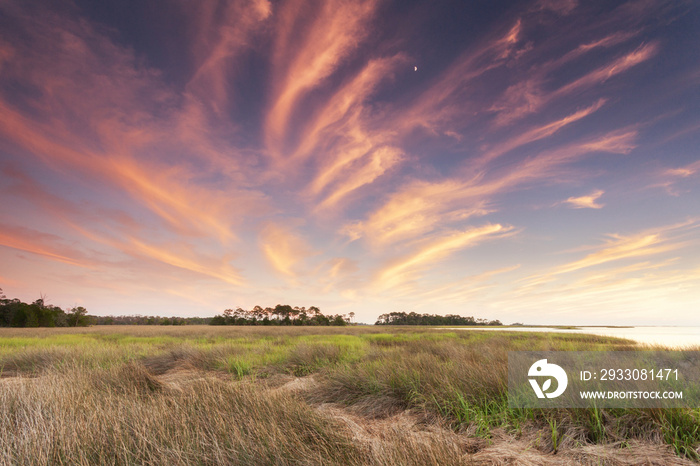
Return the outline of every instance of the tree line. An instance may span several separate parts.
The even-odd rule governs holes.
[[[134,315],[128,315],[118,316],[111,315],[107,316],[96,316],[93,318],[96,325],[157,325],[170,326],[193,325],[208,325],[212,319],[211,317],[179,317],[175,316],[169,317],[154,316]]]
[[[343,326],[351,323],[355,313],[331,315],[325,316],[318,307],[312,306],[308,308],[277,304],[274,308],[257,306],[250,310],[240,308],[232,309],[226,309],[223,314],[211,318],[210,325],[295,325],[318,326]]]
[[[64,311],[60,307],[45,303],[45,296],[31,303],[25,303],[18,299],[8,299],[0,288],[0,327],[83,327],[91,325],[205,325],[210,323],[212,317],[169,317],[136,315],[120,316],[92,316],[87,314],[87,310],[81,306],[74,307]]]
[[[420,314],[413,312],[408,313],[404,312],[393,312],[380,315],[374,325],[423,325],[440,326],[463,325],[480,325],[499,326],[503,324],[498,320],[489,320],[481,318],[475,318],[471,316],[466,317],[450,314],[444,316],[432,314]]]
[[[87,326],[93,323],[93,317],[87,315],[87,310],[81,306],[76,306],[65,311],[59,307],[45,303],[45,298],[42,297],[31,303],[26,303],[16,298],[12,299],[8,299],[0,288],[0,327],[82,327]]]
[[[273,307],[254,306],[250,311],[240,308],[224,310],[223,314],[212,317],[168,317],[135,315],[127,316],[90,316],[84,307],[78,306],[65,310],[47,303],[44,296],[31,303],[25,303],[18,299],[8,299],[0,288],[0,327],[82,327],[90,325],[249,325],[342,326],[351,324],[355,315],[353,311],[347,314],[324,315],[318,307],[295,307],[279,304]],[[374,325],[424,325],[441,326],[464,325],[483,325],[498,326],[502,325],[501,321],[455,315],[418,314],[414,312],[392,312],[379,316]]]

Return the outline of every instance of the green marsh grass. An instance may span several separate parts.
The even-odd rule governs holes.
[[[194,327],[95,327],[84,329],[0,329],[0,421],[6,428],[0,432],[0,463],[20,464],[469,464],[473,448],[461,445],[470,437],[489,445],[506,435],[514,439],[531,439],[528,447],[545,454],[566,455],[588,445],[618,445],[640,442],[669,446],[677,456],[698,461],[700,410],[512,409],[507,402],[507,352],[521,350],[633,350],[633,342],[605,337],[549,333],[455,331],[420,328],[353,327],[334,328]],[[390,419],[407,412],[428,425],[448,428],[440,434],[418,439],[389,426],[380,439],[369,441],[348,426]],[[296,377],[314,378],[313,388],[292,393],[275,388]],[[354,416],[355,424],[342,422],[318,408],[329,404],[343,410],[340,419]]]

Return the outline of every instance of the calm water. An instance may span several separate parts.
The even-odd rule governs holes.
[[[657,344],[669,347],[678,348],[683,348],[695,346],[700,346],[700,327],[642,327],[620,328],[590,327],[580,327],[580,330],[562,329],[540,327],[530,328],[526,327],[518,328],[496,328],[492,327],[475,329],[469,328],[454,328],[449,330],[480,331],[514,331],[537,332],[548,332],[569,333],[590,334],[625,338],[633,340],[643,344]]]

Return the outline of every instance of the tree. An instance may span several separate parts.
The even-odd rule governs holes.
[[[217,315],[211,319],[210,324],[211,325],[226,325],[226,321],[224,317],[220,315]]]
[[[270,312],[266,309],[265,309],[258,305],[256,305],[251,312],[252,316],[252,321],[254,322],[257,320],[263,320],[266,315]]]
[[[235,323],[239,325],[243,325],[246,323],[247,319],[247,311],[246,311],[240,307],[237,307],[233,314],[235,321]]]
[[[344,319],[342,315],[335,315],[330,322],[330,325],[337,326],[343,326],[347,325],[347,321]]]
[[[301,307],[300,309],[298,318],[297,323],[300,325],[307,325],[309,318],[305,307]]]
[[[277,304],[274,309],[274,313],[278,316],[278,319],[282,319],[287,325],[291,320],[291,316],[294,312],[293,308],[289,305],[285,305]]]
[[[68,317],[68,325],[72,327],[84,326],[88,326],[87,311],[84,307],[81,306],[70,309]]]
[[[318,323],[319,317],[323,315],[322,314],[319,308],[315,306],[310,306],[307,311],[308,314],[313,325],[317,325]]]

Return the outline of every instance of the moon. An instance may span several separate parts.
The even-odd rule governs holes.
[[[417,69],[417,66],[414,66],[414,71],[417,71],[418,67]]]

